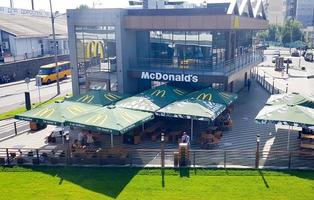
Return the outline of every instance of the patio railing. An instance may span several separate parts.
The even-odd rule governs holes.
[[[23,133],[29,130],[29,122],[23,121],[17,121],[9,123],[1,125],[0,126],[0,141],[9,137],[15,136],[19,134]]]
[[[51,166],[56,165],[100,166],[149,167],[161,167],[161,149],[143,149],[129,150],[122,152],[114,153],[106,151],[74,152],[70,152],[70,149],[50,150],[52,149],[26,149],[2,148],[0,151],[0,165],[47,165]],[[314,152],[290,151],[254,151],[232,150],[190,150],[189,154],[184,166],[187,167],[214,168],[268,168],[305,169],[314,169]],[[175,149],[164,149],[164,159],[165,167],[178,167],[183,166],[182,161]]]

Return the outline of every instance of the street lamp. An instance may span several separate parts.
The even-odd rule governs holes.
[[[256,141],[256,157],[255,168],[258,169],[259,167],[259,148],[260,140],[260,136],[261,135],[257,134]]]
[[[59,68],[56,66],[58,66],[57,61],[58,63],[57,52],[57,48],[55,34],[55,29],[54,22],[56,17],[59,17],[57,16],[58,12],[56,12],[54,16],[52,9],[52,5],[51,0],[49,0],[50,5],[51,19],[52,28],[53,40],[54,56],[55,65],[57,77],[57,95],[61,94],[60,93],[60,89],[59,72]],[[59,16],[61,16],[60,14]]]
[[[164,161],[165,157],[164,148],[164,133],[161,133],[161,167],[162,183],[162,187],[166,186],[165,185],[164,176],[164,165],[165,165]]]

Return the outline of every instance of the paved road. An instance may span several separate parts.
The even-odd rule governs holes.
[[[0,87],[0,113],[6,112],[11,110],[22,106],[25,105],[24,98],[24,92],[28,90],[27,85],[26,83],[22,82],[23,83],[10,85],[4,87]],[[41,86],[41,91],[40,89],[41,96],[41,100],[44,101],[54,97],[56,94],[56,83],[51,83],[53,84]],[[33,81],[29,83],[29,89],[32,103],[39,102],[39,96],[37,88],[34,81]],[[66,79],[68,80],[63,80],[60,85],[61,89],[61,95],[71,94],[72,90],[71,79]]]
[[[275,64],[271,62],[273,56],[271,54],[271,50],[267,50],[269,54],[265,56],[266,60],[259,65],[259,74],[263,76],[265,71],[266,75],[266,79],[271,85],[274,77],[275,86],[281,90],[285,91],[287,85],[288,83],[288,92],[299,92],[309,94],[314,94],[313,86],[314,84],[314,79],[307,79],[307,76],[314,75],[314,62],[306,62],[303,57],[291,57],[292,61],[292,64],[290,64],[291,68],[289,68],[289,74],[274,71],[274,66]],[[305,71],[301,70],[300,67],[305,67],[306,69]],[[285,54],[284,57],[288,57]]]

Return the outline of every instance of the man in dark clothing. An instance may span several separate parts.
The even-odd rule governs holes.
[[[247,86],[249,92],[250,90],[251,84],[251,80],[249,78],[247,81]]]

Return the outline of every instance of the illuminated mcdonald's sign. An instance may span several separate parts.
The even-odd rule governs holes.
[[[34,114],[34,116],[38,116],[48,118],[55,112],[55,109],[53,108],[46,108],[42,110],[41,110],[38,112]]]
[[[88,58],[97,57],[99,55],[103,60],[104,56],[104,46],[102,41],[92,41],[87,43],[85,55],[87,59]]]
[[[206,100],[206,98],[209,102],[212,98],[212,95],[209,93],[201,93],[203,94],[199,94],[197,98],[199,100]]]
[[[72,105],[66,108],[68,112],[69,111],[72,115],[78,115],[83,112],[85,111],[85,109],[77,105]]]
[[[151,93],[151,95],[158,96],[160,95],[160,97],[164,97],[166,93],[166,91],[164,90],[155,90],[155,91]]]
[[[106,121],[108,117],[107,115],[102,114],[99,114],[95,115],[91,117],[84,122],[94,124],[100,125],[103,125]]]
[[[94,96],[92,95],[85,95],[81,97],[77,100],[78,102],[89,103],[94,99]]]
[[[104,97],[110,101],[116,101],[120,99],[121,99],[121,97],[112,93],[107,93],[109,94],[105,94]]]

